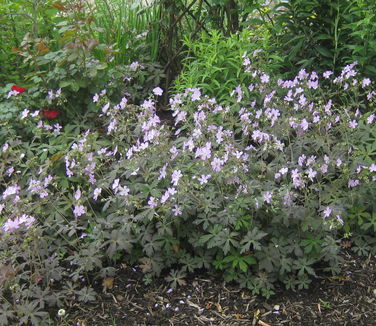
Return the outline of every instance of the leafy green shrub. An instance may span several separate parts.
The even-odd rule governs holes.
[[[155,111],[155,98],[150,98],[138,106],[129,104],[126,97],[112,105],[104,91],[92,98],[99,105],[103,128],[82,131],[82,126],[72,130],[68,125],[61,130],[31,115],[23,119],[36,136],[31,143],[12,137],[1,148],[1,215],[4,222],[0,236],[2,276],[1,309],[6,320],[25,320],[37,325],[49,306],[65,308],[63,298],[72,301],[90,301],[96,296],[92,289],[92,271],[101,277],[113,275],[115,263],[126,261],[139,264],[149,281],[151,275],[164,275],[173,286],[183,284],[186,274],[203,269],[221,273],[226,281],[235,281],[255,293],[268,297],[274,293],[277,281],[289,288],[308,288],[311,277],[323,272],[338,273],[341,259],[339,251],[341,238],[354,231],[360,253],[375,252],[374,205],[376,168],[372,150],[364,155],[360,140],[375,131],[375,96],[370,79],[358,77],[353,65],[349,65],[335,78],[327,71],[321,81],[316,74],[302,70],[293,80],[279,80],[275,83],[266,73],[256,68],[257,57],[244,63],[249,80],[235,89],[231,106],[226,106],[202,95],[198,88],[188,89],[171,99],[175,128],[162,125]],[[365,207],[360,213],[353,213],[356,206]],[[160,96],[163,90],[156,88],[154,94]],[[361,217],[363,223],[351,222]]]
[[[187,47],[189,56],[184,61],[184,66],[182,71],[174,82],[173,90],[177,92],[182,92],[186,89],[191,88],[200,88],[208,97],[215,97],[218,101],[222,102],[230,98],[230,94],[238,85],[243,83],[247,80],[248,76],[243,70],[239,63],[246,59],[247,54],[256,53],[261,45],[267,45],[266,40],[262,40],[258,35],[246,30],[239,34],[226,37],[213,29],[210,36],[203,33],[200,40],[191,41],[186,38],[185,42]],[[259,66],[263,60],[262,67],[269,73],[277,70],[278,64],[278,56],[274,55],[271,52],[265,51],[259,55]]]
[[[159,24],[161,19],[160,9],[156,2],[148,6],[136,1],[131,2],[124,0],[115,0],[111,1],[105,0],[95,1],[95,12],[94,10],[95,19],[94,23],[98,27],[97,31],[99,42],[107,44],[111,44],[114,50],[114,60],[109,64],[129,64],[135,60],[144,62],[149,61],[157,62],[160,48],[160,31]]]
[[[22,75],[23,69],[19,69],[23,61],[14,54],[26,33],[32,34],[34,38],[50,38],[54,37],[54,32],[53,27],[55,22],[57,10],[51,6],[53,1],[49,0],[33,0],[29,1],[23,0],[5,0],[0,3],[0,23],[2,27],[0,31],[0,87],[4,86],[8,82],[18,83],[22,81]]]
[[[268,24],[272,36],[270,46],[284,58],[284,72],[293,75],[297,68],[314,69],[319,72],[327,70],[332,70],[339,72],[342,66],[357,61],[361,64],[357,69],[371,77],[375,77],[376,71],[372,64],[376,54],[374,41],[375,2],[362,0],[336,1],[312,0],[293,0],[277,3],[274,9],[273,20],[272,24]]]

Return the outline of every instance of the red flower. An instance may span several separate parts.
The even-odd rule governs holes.
[[[60,114],[60,111],[58,110],[53,110],[45,109],[42,111],[42,115],[46,118],[49,119],[53,119],[57,118]]]
[[[13,85],[11,89],[13,91],[15,91],[19,93],[20,94],[26,91],[26,88],[23,88],[16,85]]]

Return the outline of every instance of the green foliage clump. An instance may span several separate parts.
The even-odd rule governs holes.
[[[319,71],[332,70],[339,72],[342,66],[356,61],[360,63],[359,70],[369,76],[374,77],[376,73],[373,63],[376,54],[374,38],[375,5],[374,1],[360,0],[338,1],[310,0],[279,1],[271,11],[273,22],[268,26],[272,34],[271,45],[284,59],[284,73],[289,73],[291,77],[297,67]]]
[[[246,60],[247,55],[256,54],[263,45],[268,46],[267,39],[260,39],[260,36],[247,30],[238,34],[234,34],[228,37],[223,36],[220,32],[213,30],[210,36],[202,32],[200,40],[190,41],[187,37],[185,43],[188,48],[186,57],[183,62],[183,69],[175,81],[173,87],[173,92],[182,92],[188,88],[200,88],[208,97],[214,97],[221,102],[228,100],[232,91],[240,84],[244,83],[248,77],[243,68],[239,63]],[[278,69],[278,57],[266,49],[262,53],[258,55],[260,64],[263,58],[263,67],[266,72],[270,73]]]

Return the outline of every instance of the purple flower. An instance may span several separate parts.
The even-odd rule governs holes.
[[[305,131],[309,128],[309,124],[307,120],[305,119],[304,118],[301,122],[300,127]]]
[[[313,180],[316,176],[317,175],[317,171],[316,171],[311,168],[308,170],[307,169],[307,174],[309,179],[313,182]]]
[[[199,177],[198,180],[201,185],[202,185],[206,184],[211,177],[211,175],[201,175],[200,179]]]
[[[326,207],[324,211],[323,209],[323,215],[326,219],[327,218],[331,215],[332,212],[332,209],[330,207]]]
[[[176,205],[175,205],[173,209],[172,209],[174,216],[177,216],[182,215],[182,208],[180,206]]]
[[[349,180],[348,185],[349,188],[353,188],[359,185],[360,183],[360,181],[356,179],[357,180]]]
[[[78,201],[81,197],[81,193],[80,189],[77,189],[74,196],[75,200]]]
[[[85,214],[86,212],[86,208],[82,205],[76,205],[78,206],[74,206],[73,212],[76,218],[80,216]]]
[[[373,164],[369,166],[369,171],[372,172],[376,172],[376,164]]]
[[[265,73],[263,73],[260,78],[261,82],[264,83],[268,83],[270,79],[269,75],[268,75]]]
[[[96,200],[97,200],[98,196],[101,194],[102,188],[96,188],[94,191],[93,199]]]
[[[351,129],[355,129],[357,127],[358,123],[356,120],[353,120],[349,122],[349,126]]]
[[[177,192],[175,188],[173,187],[171,187],[167,189],[167,192],[170,193],[168,194],[172,196],[176,194]]]
[[[181,170],[174,170],[172,176],[172,184],[175,186],[177,186],[180,178],[182,177],[182,173]]]
[[[266,203],[271,203],[272,196],[272,192],[267,191],[267,193],[266,191],[263,195],[263,201]]]
[[[162,88],[158,87],[157,87],[153,89],[153,93],[158,96],[160,96],[164,93],[163,92]]]
[[[4,224],[2,227],[3,231],[6,232],[12,232],[19,228],[20,228],[21,225],[25,225],[25,226],[29,227],[35,222],[35,218],[31,216],[24,214],[20,217],[16,217],[15,219],[8,219]]]
[[[165,179],[166,177],[166,170],[167,164],[165,164],[160,171],[160,176],[159,174],[158,180]]]
[[[191,96],[191,100],[194,101],[199,100],[201,96],[201,92],[200,89],[196,88],[192,89],[189,90],[193,91],[192,95]]]
[[[204,147],[198,148],[197,149],[195,154],[195,158],[199,157],[203,160],[205,160],[211,157],[211,143],[209,142],[207,142]]]
[[[327,79],[334,73],[331,71],[327,71],[323,73],[323,77]]]
[[[328,172],[328,165],[327,164],[323,164],[320,168],[321,172],[324,174]]]
[[[223,163],[224,163],[221,159],[217,158],[214,158],[212,162],[211,161],[211,166],[213,170],[217,172],[221,171]]]
[[[367,124],[371,124],[374,120],[375,118],[375,114],[370,114],[372,115],[368,116],[367,120]]]
[[[21,190],[20,186],[16,185],[11,185],[6,188],[2,195],[3,199],[5,199],[9,196],[13,195],[17,195],[20,191]]]
[[[151,209],[155,208],[158,204],[158,200],[157,200],[152,196],[151,196],[148,201],[148,204]]]

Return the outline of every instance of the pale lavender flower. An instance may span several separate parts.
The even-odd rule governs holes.
[[[8,150],[9,146],[8,142],[7,144],[6,142],[2,147],[2,152],[4,152],[4,153]]]
[[[60,124],[56,123],[55,123],[53,127],[54,127],[54,128],[53,132],[55,136],[58,136],[61,132],[59,131],[63,128],[62,127]]]
[[[173,209],[172,209],[174,217],[175,216],[183,215],[182,214],[182,208],[180,206],[176,205],[175,205]]]
[[[317,171],[316,171],[311,168],[307,170],[307,174],[309,179],[313,182],[313,180],[316,176],[317,175]]]
[[[41,111],[38,110],[34,111],[34,112],[29,115],[34,118],[38,116],[40,112]]]
[[[255,51],[254,49],[253,56],[254,57],[256,57],[258,54],[259,53],[263,51],[262,49],[256,49]]]
[[[221,171],[223,163],[225,163],[222,160],[216,157],[216,159],[215,157],[211,163],[211,166],[213,170],[217,172]]]
[[[14,170],[14,167],[12,166],[8,168],[7,168],[5,172],[5,174],[9,177],[13,174]]]
[[[108,126],[107,130],[107,134],[109,134],[113,131],[117,129],[117,123],[116,119],[113,119]]]
[[[92,101],[95,103],[97,103],[99,99],[99,95],[96,93],[93,97]]]
[[[148,204],[151,209],[155,208],[158,204],[158,200],[155,199],[155,197],[151,196],[148,201]]]
[[[200,178],[197,179],[201,185],[202,185],[206,184],[211,177],[211,175],[201,175]]]
[[[153,93],[157,96],[161,96],[163,93],[163,89],[159,87],[157,87],[153,89]]]
[[[307,82],[307,86],[308,88],[317,89],[318,87],[318,80],[312,81],[314,80],[310,80],[308,81]]]
[[[364,78],[362,82],[362,86],[363,88],[369,86],[371,84],[371,80],[368,78]]]
[[[124,197],[128,196],[128,195],[130,191],[130,189],[126,186],[119,186],[118,188],[119,194],[120,196],[124,196]]]
[[[21,119],[20,117],[21,120],[25,119],[28,115],[30,111],[28,109],[24,109],[21,113]]]
[[[171,196],[175,195],[177,193],[176,188],[172,187],[171,187],[167,189],[167,191],[169,194]]]
[[[369,166],[369,171],[372,172],[376,172],[376,164],[374,163]]]
[[[10,196],[13,195],[18,195],[21,189],[21,187],[17,185],[11,185],[6,188],[2,195],[2,198],[5,199]]]
[[[337,159],[336,162],[336,166],[339,167],[342,165],[342,160],[341,159]]]
[[[268,75],[265,73],[263,73],[260,78],[261,82],[264,83],[268,83],[270,79],[269,75]]]
[[[6,232],[13,232],[18,229],[22,225],[29,227],[35,222],[35,218],[31,216],[24,214],[20,217],[17,217],[12,220],[13,219],[8,219],[4,224],[2,227],[3,231]]]
[[[105,114],[106,114],[110,106],[110,103],[106,103],[102,108],[102,113]]]
[[[162,204],[164,203],[169,199],[170,195],[169,191],[165,191],[165,192],[162,196],[160,202]]]
[[[160,172],[160,176],[159,174],[158,180],[165,179],[166,177],[166,172],[167,164],[166,164],[161,168]]]
[[[21,94],[19,92],[15,90],[10,90],[12,91],[9,91],[7,95],[7,99],[8,99],[13,96],[18,96],[16,95]]]
[[[174,170],[172,174],[172,184],[175,186],[177,186],[180,178],[182,177],[182,173],[181,170]]]
[[[191,96],[191,100],[194,101],[199,100],[201,96],[201,92],[200,89],[196,88],[190,90],[194,91],[193,92]]]
[[[93,199],[96,200],[97,200],[99,195],[101,194],[102,190],[102,188],[96,188],[94,191]]]
[[[114,180],[112,185],[112,189],[113,189],[115,194],[118,192],[119,188],[119,181],[120,181],[118,178]]]
[[[375,114],[371,114],[371,115],[367,117],[367,124],[372,124],[372,122],[373,122],[375,118]]]
[[[192,138],[189,138],[188,141],[184,142],[183,146],[183,150],[185,150],[185,147],[188,147],[189,151],[192,152],[195,146],[194,142],[193,142]]]
[[[271,203],[272,196],[272,192],[268,191],[264,193],[263,196],[263,200],[264,202],[269,204],[270,203]]]
[[[85,214],[86,212],[86,208],[82,205],[76,205],[78,206],[74,206],[73,212],[76,218],[81,216]]]
[[[301,154],[303,155],[299,156],[298,160],[298,164],[299,166],[303,166],[306,159],[306,155],[305,154]]]
[[[171,159],[171,161],[175,159],[176,158],[178,154],[178,150],[177,150],[176,146],[172,146],[169,151],[172,155],[170,159]]]
[[[324,174],[328,172],[328,165],[327,164],[323,164],[320,168],[321,172]]]
[[[360,184],[360,180],[356,180],[358,179],[354,180],[350,179],[348,183],[348,187],[351,188],[353,188],[359,185]]]
[[[349,126],[351,129],[355,129],[357,127],[358,123],[356,120],[352,120],[349,122]]]
[[[316,157],[315,155],[311,155],[307,160],[306,162],[306,166],[309,166],[315,162],[316,158]]]
[[[49,99],[53,99],[54,98],[54,94],[53,90],[49,90],[48,93],[48,97]]]
[[[329,207],[326,207],[323,211],[323,215],[326,219],[327,218],[331,215],[332,211],[333,210]]]
[[[309,124],[307,120],[305,119],[304,118],[301,122],[300,127],[305,131],[309,128]]]
[[[209,142],[207,142],[204,147],[198,148],[196,149],[195,158],[199,157],[200,158],[203,160],[205,160],[211,157],[211,143]]]
[[[81,190],[79,189],[77,189],[74,195],[75,200],[78,201],[81,197]]]

